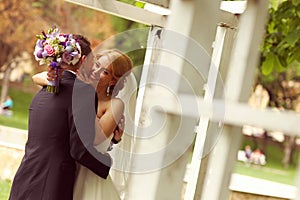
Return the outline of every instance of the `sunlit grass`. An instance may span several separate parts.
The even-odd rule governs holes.
[[[0,200],[6,200],[8,199],[11,185],[11,181],[7,180],[1,180],[0,178]]]
[[[13,115],[9,117],[1,115],[0,116],[0,125],[8,126],[22,129],[26,130],[28,127],[28,111],[30,103],[34,94],[32,93],[23,92],[23,91],[12,88],[11,87],[8,93],[12,98],[14,103],[12,111],[13,111]]]
[[[266,166],[251,165],[249,166],[241,162],[238,162],[235,167],[235,173],[236,173],[248,176],[267,180],[284,184],[293,185],[297,184],[296,183],[296,170],[293,166],[293,168],[286,169],[282,168],[273,168]]]
[[[283,154],[283,150],[282,146],[278,145],[274,145],[268,144],[266,150],[266,159],[267,163],[263,166],[255,165],[247,165],[242,162],[237,162],[235,167],[234,172],[240,174],[263,179],[276,182],[291,185],[296,185],[297,162],[299,154],[299,150],[296,150],[293,156],[293,163],[289,168],[285,168],[282,163]],[[253,141],[249,140],[245,140],[243,145],[250,144],[253,148],[254,144]]]

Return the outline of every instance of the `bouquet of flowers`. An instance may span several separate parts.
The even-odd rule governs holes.
[[[61,63],[65,63],[69,65],[76,65],[81,57],[81,49],[79,43],[74,39],[72,34],[61,34],[57,28],[50,28],[47,33],[43,32],[41,35],[36,35],[37,40],[34,52],[35,59],[42,65],[46,64],[50,66],[56,70],[57,78],[53,81],[49,81],[49,83],[46,90],[50,92],[57,93],[59,88],[59,71],[61,68]]]

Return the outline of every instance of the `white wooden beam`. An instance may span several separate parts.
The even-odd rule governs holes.
[[[209,0],[191,1],[173,0],[170,6],[171,14],[168,18],[166,29],[162,29],[160,52],[158,59],[153,60],[155,65],[152,67],[157,69],[147,76],[154,78],[151,80],[153,85],[146,88],[145,95],[143,101],[143,112],[141,117],[147,125],[149,119],[163,121],[166,125],[160,132],[155,135],[160,140],[154,141],[150,138],[144,141],[143,145],[137,146],[137,152],[141,153],[148,147],[155,148],[163,144],[168,148],[170,141],[168,140],[174,138],[174,134],[184,136],[185,139],[182,139],[179,144],[186,144],[185,140],[192,137],[189,145],[192,143],[194,135],[194,126],[197,125],[197,119],[186,118],[182,118],[172,115],[164,114],[152,116],[149,111],[156,107],[164,108],[164,104],[156,104],[155,99],[162,99],[175,109],[177,105],[174,96],[178,91],[181,86],[181,76],[184,66],[185,60],[191,61],[191,63],[195,63],[195,59],[198,64],[195,68],[200,68],[204,65],[208,69],[210,63],[199,59],[199,54],[203,53],[201,48],[195,49],[200,51],[191,51],[188,47],[193,47],[192,43],[204,48],[211,52],[213,42],[219,18],[219,2]],[[136,174],[133,175],[129,186],[131,190],[129,193],[129,199],[181,199],[181,193],[183,185],[183,179],[190,152],[186,151],[182,151],[182,156],[172,162],[167,166],[162,165],[173,155],[177,155],[180,145],[176,145],[176,147],[165,152],[163,156],[156,157],[155,162],[163,168],[158,171]],[[137,135],[145,135],[146,130],[138,132]],[[165,88],[171,89],[171,93],[164,90]],[[135,167],[143,164],[135,162]],[[181,129],[175,130],[179,124]],[[199,82],[193,86],[199,87]],[[152,122],[151,127],[156,125]],[[211,57],[207,55],[208,60]],[[147,197],[144,196],[147,192]],[[165,87],[158,87],[161,85]],[[165,94],[166,96],[161,98]]]
[[[221,11],[220,21],[219,24],[222,25],[226,26],[227,28],[236,29],[237,29],[238,22],[238,18],[237,15],[235,15],[229,12],[222,10]]]
[[[269,108],[264,109],[252,108],[248,104],[244,103],[240,103],[238,104],[230,101],[226,101],[219,99],[215,99],[211,102],[204,101],[204,99],[200,97],[197,98],[198,108],[192,108],[189,106],[194,104],[195,98],[194,96],[186,95],[179,95],[179,99],[183,107],[179,109],[175,110],[170,107],[168,103],[164,101],[164,97],[161,97],[161,99],[157,99],[154,101],[160,101],[160,103],[167,113],[185,116],[193,118],[198,118],[202,115],[208,117],[211,121],[220,122],[226,124],[230,124],[241,127],[244,125],[248,125],[265,128],[265,129],[275,131],[280,131],[285,133],[289,135],[293,135],[300,136],[300,114],[293,111],[280,111]]]
[[[190,175],[187,185],[185,195],[185,200],[193,199],[196,190],[198,177],[201,164],[201,160],[199,158],[203,157],[203,151],[208,129],[210,118],[206,115],[201,115],[201,120],[198,125],[197,133],[194,148],[194,153],[192,157],[191,166],[190,164],[191,170]],[[218,27],[212,57],[211,64],[208,75],[206,91],[204,97],[204,102],[212,102],[215,91],[217,80],[220,63],[222,52],[224,42],[226,33],[226,28],[222,27]],[[193,105],[192,103],[188,105]],[[193,118],[197,118],[197,116]]]
[[[245,10],[247,2],[247,1],[243,0],[245,1],[222,1],[220,7],[222,10],[227,11],[234,14],[242,14]]]
[[[142,23],[148,25],[154,25],[158,26],[163,27],[165,26],[166,16],[160,15],[141,8],[136,7],[132,5],[124,3],[114,0],[64,0],[67,2],[90,8],[96,10],[109,14],[117,16],[126,19],[140,23]]]
[[[278,199],[276,200],[282,199],[280,200],[287,199],[295,199],[297,191],[298,191],[297,187],[296,187],[292,185],[284,184],[267,180],[253,177],[239,174],[232,174],[230,185],[229,187],[231,191],[246,193],[259,195],[260,196],[266,196],[265,198],[261,197],[261,199]],[[259,197],[255,198],[258,199]],[[299,198],[296,199],[299,200]]]
[[[264,0],[248,0],[245,12],[241,16],[239,22],[236,38],[231,57],[230,58],[229,68],[225,83],[225,99],[234,103],[245,102],[249,97],[250,90],[254,80],[255,72],[259,58],[259,48],[262,40],[267,17],[268,1]],[[201,195],[201,199],[219,200],[228,199],[230,195],[230,192],[228,187],[236,158],[236,153],[240,145],[240,142],[242,138],[241,127],[229,124],[225,124],[223,128],[217,143],[210,155],[208,166],[208,172],[205,177],[204,188]],[[210,192],[214,189],[214,193]]]
[[[188,35],[191,27],[190,24],[194,10],[193,2],[175,1],[180,5],[171,7],[172,15],[168,17],[167,26],[171,31],[165,30],[167,31],[162,30],[160,40],[155,41],[155,45],[152,46],[152,52],[156,52],[156,55],[152,55],[149,72],[144,79],[148,81],[144,85],[145,88],[142,105],[142,111],[140,118],[140,123],[149,124],[149,120],[155,117],[150,115],[151,109],[160,104],[156,104],[152,101],[162,94],[167,94],[167,101],[174,106],[174,99],[170,98],[169,93],[165,93],[161,91],[161,88],[155,89],[149,84],[164,82],[163,76],[168,76],[168,74],[162,74],[160,68],[163,66],[170,66],[174,67],[169,71],[177,71],[180,75],[183,59],[169,53],[174,52],[174,48],[177,49],[179,44],[183,52],[186,46],[186,41],[178,41],[178,43],[174,44],[174,35],[172,31],[178,34],[178,30],[184,35]],[[142,199],[152,200],[157,199],[171,199],[177,200],[181,199],[181,192],[185,170],[185,164],[188,158],[186,154],[180,159],[166,167],[163,165],[166,152],[161,155],[156,157],[153,162],[161,166],[161,168],[147,173],[137,173],[132,175],[129,184],[129,191],[127,199],[137,200]],[[174,118],[169,115],[163,120],[163,115],[156,114],[155,118],[166,122],[167,127],[159,132],[153,137],[140,142],[141,145],[136,146],[136,151],[140,153],[144,152],[147,148],[156,149],[163,149],[161,143],[165,143],[165,149],[169,143],[168,139],[176,132],[171,122],[174,122]],[[144,166],[135,156],[133,166]],[[186,131],[192,132],[194,128],[193,125],[187,126],[190,123],[186,123]],[[139,129],[137,133],[139,135],[145,135],[146,130]],[[179,85],[179,80],[172,80],[176,84],[175,88]],[[176,147],[170,154],[175,154],[177,150]],[[157,125],[152,122],[150,129]],[[160,139],[154,141],[155,137]]]
[[[67,2],[78,5],[96,10],[123,18],[137,22],[149,25],[153,25],[161,27],[165,27],[167,15],[157,14],[156,12],[152,12],[148,10],[136,7],[128,4],[113,0],[64,0]],[[221,5],[220,10],[221,8],[221,17],[220,22],[229,25],[227,26],[235,27],[237,23],[237,18],[235,14],[241,14],[242,7],[238,6],[238,2],[232,2],[237,4],[238,9],[239,13],[232,13]],[[160,5],[164,7],[169,7],[169,0],[161,1],[158,2],[154,0],[154,2],[150,1],[144,1],[147,2],[152,3],[159,6]]]

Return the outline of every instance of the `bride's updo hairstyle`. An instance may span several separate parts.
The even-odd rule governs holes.
[[[97,60],[101,57],[103,56],[107,56],[107,57],[111,63],[112,69],[112,75],[118,78],[119,78],[118,82],[114,88],[111,88],[110,93],[115,97],[124,86],[125,81],[126,77],[130,74],[131,70],[133,67],[133,63],[129,56],[117,49],[110,49],[108,50],[104,50],[95,55]]]

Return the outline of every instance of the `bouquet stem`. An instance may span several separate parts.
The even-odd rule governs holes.
[[[47,85],[46,90],[47,92],[54,93],[58,93],[59,92],[59,88],[57,86]]]

